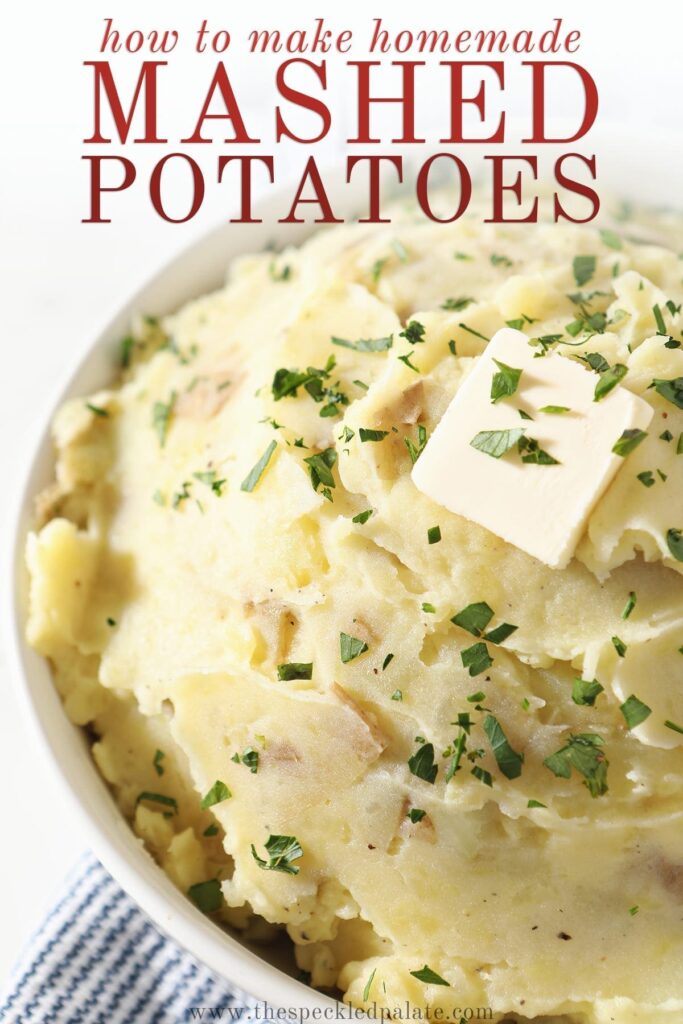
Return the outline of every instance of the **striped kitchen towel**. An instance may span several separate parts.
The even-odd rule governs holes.
[[[92,855],[87,855],[70,876],[66,893],[54,907],[28,945],[0,997],[0,1021],[5,1024],[178,1024],[194,1020],[258,1021],[254,1013],[255,1002],[219,978],[163,934],[132,901]]]

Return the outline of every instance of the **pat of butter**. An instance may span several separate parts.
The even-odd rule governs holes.
[[[654,412],[647,402],[618,385],[597,403],[593,398],[598,375],[570,358],[554,353],[535,359],[536,350],[523,333],[506,327],[494,336],[476,365],[454,397],[411,472],[416,487],[440,505],[480,525],[553,568],[564,568],[573,555],[595,505],[627,458],[613,454],[612,448],[625,429],[646,429]],[[516,445],[498,459],[470,445],[478,432],[520,429],[558,462],[557,466],[523,463]],[[493,375],[499,370],[493,359],[522,371],[516,392],[493,403],[490,396]],[[569,411],[559,415],[539,410],[547,406],[566,407]],[[522,419],[520,408],[533,419]]]

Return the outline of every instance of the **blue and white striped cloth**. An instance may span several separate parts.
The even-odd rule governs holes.
[[[253,1019],[244,998],[159,931],[92,855],[86,856],[70,877],[66,895],[56,904],[29,943],[0,997],[0,1021],[4,1024],[177,1024],[199,1019],[240,1020],[240,1007]],[[208,1008],[225,1008],[220,1016]]]

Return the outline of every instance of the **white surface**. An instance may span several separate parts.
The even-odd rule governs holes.
[[[0,380],[0,472],[4,485],[1,515],[10,503],[17,472],[26,459],[33,421],[46,406],[56,385],[108,317],[154,268],[224,216],[229,204],[224,194],[214,191],[200,217],[184,226],[165,225],[150,213],[144,190],[131,196],[122,219],[105,226],[84,226],[85,178],[80,160],[88,100],[81,60],[94,59],[103,17],[113,15],[133,28],[141,22],[140,5],[124,0],[112,5],[71,2],[67,7],[42,0],[28,10],[24,4],[5,5],[0,22],[0,59],[3,147],[0,229],[0,276],[3,359]],[[0,863],[4,885],[0,934],[0,976],[6,973],[21,943],[37,923],[85,840],[70,804],[49,774],[18,714],[7,682],[0,650],[0,772],[4,818]],[[553,16],[560,14],[584,31],[583,60],[598,78],[603,116],[670,132],[677,125],[681,70],[677,54],[681,15],[668,0],[650,0],[645,20],[641,8],[621,9],[616,24],[613,8],[581,0],[554,5]],[[194,25],[205,14],[238,33],[250,22],[292,27],[331,9],[321,2],[293,2],[285,15],[280,4],[266,2],[235,9],[152,0],[144,5],[144,25]],[[471,25],[530,25],[548,18],[546,0],[529,0],[514,7],[499,1],[479,4],[475,14],[440,2],[416,10],[414,3],[380,1],[374,11],[396,26]],[[258,63],[240,72],[257,120],[266,116],[267,81]],[[337,25],[361,24],[361,13],[351,16],[347,10],[338,16]],[[173,107],[179,120],[189,110],[180,87],[180,102]],[[344,133],[336,132],[326,151],[337,149]],[[182,79],[200,74],[195,62]],[[343,97],[343,83],[337,84],[336,94]],[[2,517],[0,535],[7,536]]]
[[[626,429],[646,429],[654,413],[650,404],[619,385],[597,403],[593,398],[598,376],[574,360],[552,352],[540,359],[524,333],[507,327],[498,331],[452,400],[411,473],[415,485],[438,504],[477,523],[553,568],[564,568],[570,561],[590,514],[625,459],[612,453],[612,447]],[[525,464],[516,448],[497,458],[474,448],[470,442],[479,432],[521,430],[557,461],[556,465]],[[516,392],[493,403],[490,398],[492,377],[498,370],[496,362],[522,371]],[[541,412],[545,406],[563,406],[569,411],[561,415]],[[528,422],[520,419],[519,408],[530,416]]]

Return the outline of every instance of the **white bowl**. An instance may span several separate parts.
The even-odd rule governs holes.
[[[56,409],[69,397],[87,394],[111,383],[115,370],[115,353],[135,313],[161,314],[171,312],[189,300],[223,284],[228,265],[235,256],[273,244],[277,246],[300,242],[312,232],[311,224],[279,225],[276,220],[290,205],[281,193],[276,192],[258,207],[263,223],[254,225],[224,224],[197,242],[152,278],[104,329],[45,414],[23,485],[19,490],[10,542],[12,546],[9,604],[14,613],[7,617],[6,649],[23,704],[33,724],[38,744],[50,759],[52,773],[60,777],[80,812],[85,838],[106,868],[160,928],[223,978],[275,1006],[303,1009],[334,1008],[334,1001],[296,980],[272,962],[278,957],[266,948],[259,956],[205,917],[171,882],[135,836],[94,765],[84,733],[68,721],[52,682],[48,663],[28,646],[25,640],[27,577],[24,562],[25,539],[31,523],[34,496],[53,479],[54,460],[49,427]],[[641,143],[636,153],[625,136],[602,136],[610,186],[633,197],[641,192],[645,201],[676,201],[680,165],[680,148],[663,160],[661,139],[654,148]],[[348,216],[362,196],[357,188],[345,188],[337,174],[329,191],[336,212]],[[655,151],[658,155],[655,164],[648,157]]]

